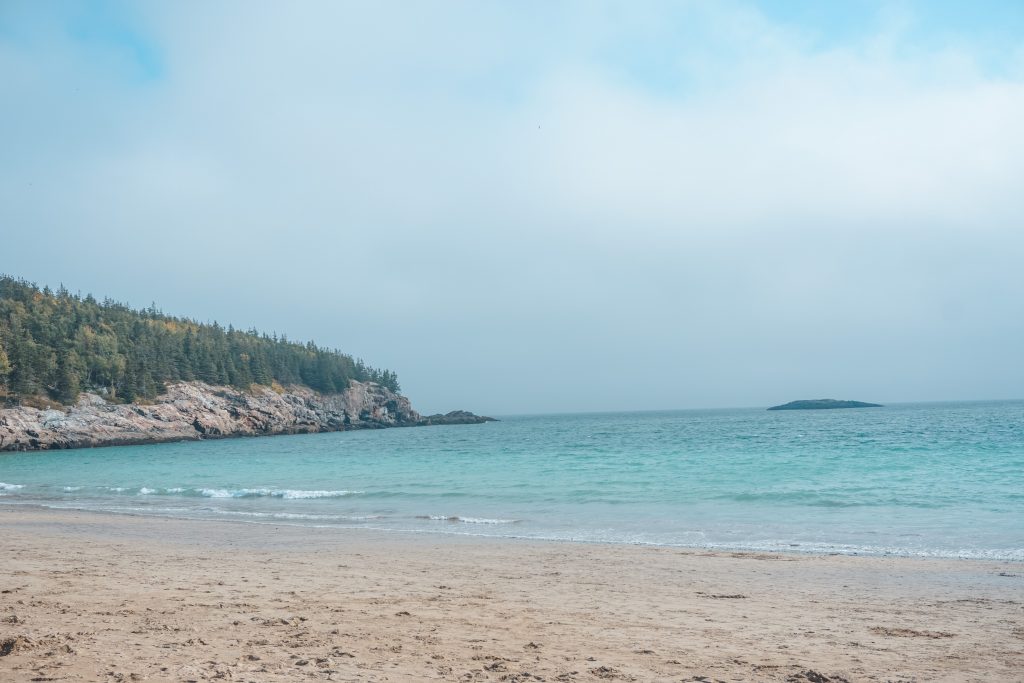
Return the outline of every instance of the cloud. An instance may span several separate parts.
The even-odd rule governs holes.
[[[868,33],[830,42],[809,26],[782,22],[744,3],[528,4],[367,5],[332,3],[219,5],[174,3],[118,15],[115,45],[99,59],[94,38],[83,45],[59,13],[43,20],[30,41],[0,40],[0,70],[20,106],[0,114],[6,139],[0,179],[7,271],[194,315],[316,338],[398,371],[409,394],[426,410],[463,407],[500,412],[752,404],[820,394],[880,400],[1012,396],[1024,377],[1016,358],[1024,328],[1017,311],[1024,284],[1015,273],[1024,251],[1019,188],[1024,175],[1024,81],[1011,66],[994,73],[968,42],[912,43],[913,16],[879,18]],[[141,81],[131,66],[141,55],[161,67]]]

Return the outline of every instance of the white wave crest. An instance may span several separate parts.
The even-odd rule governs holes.
[[[233,492],[225,489],[201,489],[199,492],[202,496],[214,498],[227,498],[234,497]]]
[[[202,489],[198,492],[204,497],[223,498],[273,497],[287,499],[306,499],[343,497],[351,495],[356,495],[363,492],[358,491],[338,490],[308,490],[274,489],[259,488],[261,489],[237,489],[233,490],[223,489]]]
[[[326,498],[342,497],[357,494],[362,492],[355,491],[339,490],[335,491],[325,490],[308,491],[298,490],[286,490],[284,491],[274,491],[271,495],[282,497],[288,499]]]
[[[0,482],[0,491],[11,491],[20,489],[24,487],[24,485],[13,484],[9,484]]]
[[[516,523],[520,520],[510,519],[498,519],[441,515],[432,515],[430,516],[421,516],[420,519],[428,519],[436,521],[444,521],[460,523],[475,524],[487,524],[491,525],[504,524],[511,524]]]
[[[285,512],[263,512],[241,511],[222,509],[216,509],[216,514],[249,517],[264,519],[303,520],[334,522],[369,521],[385,518],[380,515],[358,516],[291,513]]]

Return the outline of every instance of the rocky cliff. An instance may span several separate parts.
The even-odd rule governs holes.
[[[193,382],[169,384],[165,393],[150,404],[112,404],[95,394],[82,394],[77,403],[62,410],[45,410],[24,406],[0,410],[0,451],[57,449],[152,443],[210,438],[305,433],[440,424],[469,424],[492,420],[461,411],[424,418],[412,408],[408,399],[374,383],[352,381],[348,389],[340,394],[321,394],[304,387],[290,387],[281,392],[255,385],[248,391]]]

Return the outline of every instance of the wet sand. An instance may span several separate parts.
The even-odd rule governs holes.
[[[164,519],[0,507],[0,681],[234,680],[451,681],[1024,681],[1024,567],[1020,563],[716,552],[647,547],[532,542],[449,536]]]

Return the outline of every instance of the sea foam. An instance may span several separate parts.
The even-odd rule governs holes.
[[[438,515],[423,515],[416,517],[420,519],[427,519],[435,521],[444,521],[457,523],[497,525],[502,524],[513,524],[519,521],[514,519],[500,519]]]
[[[338,498],[353,495],[358,495],[361,491],[335,490],[303,490],[258,488],[260,489],[247,489],[200,489],[199,494],[205,497],[216,498],[249,498],[270,497],[288,499]]]

